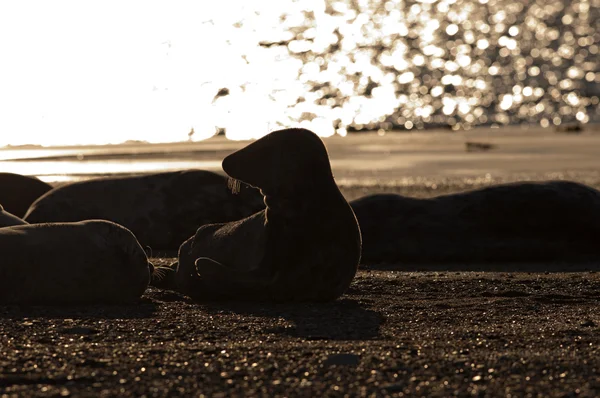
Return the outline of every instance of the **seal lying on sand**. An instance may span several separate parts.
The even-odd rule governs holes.
[[[149,263],[144,251],[132,233],[124,227],[111,222],[100,220],[92,220],[84,222],[13,226],[0,229],[0,251],[2,258],[0,265],[0,304],[79,304],[116,303],[132,301],[140,297],[148,285],[154,267]]]
[[[221,300],[226,299],[292,301],[325,301],[337,299],[350,285],[359,264],[361,244],[360,231],[354,214],[335,184],[326,149],[320,138],[310,131],[302,129],[289,129],[274,132],[225,158],[222,169],[233,178],[261,189],[267,208],[239,221],[201,226],[196,234],[181,245],[175,276],[171,274],[175,289],[197,300]]]
[[[246,186],[236,196],[228,189],[226,177],[208,171],[196,170],[189,170],[137,176],[102,178],[74,183],[57,188],[37,200],[30,208],[25,217],[29,223],[56,222],[71,222],[89,219],[103,219],[112,221],[124,226],[134,233],[142,245],[159,250],[177,250],[183,241],[193,234],[200,225],[216,222],[223,222],[243,218],[265,207],[259,192]]]
[[[0,228],[5,227],[17,225],[22,225],[27,224],[27,222],[4,210],[2,206],[0,204]]]
[[[393,194],[380,194],[364,197],[351,202],[361,228],[363,239],[363,264],[418,262],[525,262],[586,261],[600,258],[600,192],[579,183],[563,181],[546,182],[524,182],[493,186],[477,190],[425,199],[411,198]]]
[[[20,218],[23,217],[32,203],[41,196],[52,189],[52,186],[34,177],[25,176],[11,173],[0,173],[0,202],[7,211]]]

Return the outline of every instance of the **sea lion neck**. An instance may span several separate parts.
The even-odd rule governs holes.
[[[328,204],[339,200],[342,196],[332,178],[331,181],[323,182],[319,184],[308,184],[305,186],[295,186],[273,191],[269,191],[261,190],[264,200],[268,217],[279,217],[287,219],[296,218],[301,220],[312,215],[319,214],[328,208]]]

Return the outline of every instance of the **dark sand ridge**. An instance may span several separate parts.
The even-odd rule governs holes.
[[[599,312],[600,280],[598,272],[545,272],[543,265],[514,268],[525,272],[465,272],[460,270],[433,272],[359,271],[348,293],[339,300],[325,305],[195,304],[176,294],[150,289],[140,303],[134,305],[67,309],[0,307],[0,392],[29,396],[68,395],[166,396],[257,394],[273,396],[366,395],[481,395],[599,396],[600,392]],[[456,142],[454,166],[470,162],[469,172],[461,175],[448,165],[437,174],[420,162],[407,168],[384,170],[340,169],[338,152],[328,143],[338,181],[346,198],[384,191],[422,197],[508,181],[556,178],[573,179],[600,189],[600,163],[598,145],[592,135],[560,136],[529,161],[507,162],[496,169],[485,166],[494,153],[465,153],[463,141]],[[501,139],[490,136],[500,154],[513,142],[515,150],[536,152],[535,137],[526,138],[521,150],[516,137]],[[361,141],[378,143],[372,138],[356,137],[348,146]],[[169,263],[173,259],[154,259],[156,265]],[[571,268],[574,264],[563,264],[555,270]]]

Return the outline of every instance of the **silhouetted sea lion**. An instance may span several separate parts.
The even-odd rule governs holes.
[[[154,267],[149,263],[144,251],[132,233],[124,227],[111,222],[100,220],[92,220],[83,222],[28,225],[0,228],[0,252],[2,256],[0,263],[0,304],[84,304],[128,302],[139,298],[147,287]]]
[[[411,198],[393,194],[380,194],[364,197],[351,202],[361,228],[363,239],[362,264],[391,263],[459,262],[527,262],[586,261],[600,258],[600,192],[579,183],[563,181],[523,182],[493,186],[477,190],[425,199]]]
[[[216,222],[223,222],[243,218],[263,208],[262,197],[258,191],[245,186],[238,194],[234,194],[228,189],[226,177],[212,172],[199,170],[188,170],[136,176],[101,178],[69,184],[55,189],[37,200],[30,208],[25,217],[29,223],[54,222],[71,222],[89,219],[105,219],[123,225],[134,233],[142,245],[159,250],[177,250],[183,241],[193,234],[200,225]]]
[[[20,218],[4,210],[2,206],[0,204],[0,228],[5,227],[17,225],[23,225],[28,223],[26,222]]]
[[[198,300],[221,300],[225,299],[292,301],[325,301],[337,299],[350,285],[359,264],[361,244],[360,231],[352,210],[340,192],[334,180],[325,146],[317,135],[305,129],[288,129],[273,132],[225,158],[222,167],[232,178],[259,188],[264,196],[265,209],[239,221],[201,226],[195,235],[183,243],[179,251],[179,260],[173,280],[175,289]]]
[[[5,210],[18,217],[22,218],[25,214],[32,203],[41,196],[52,189],[52,186],[34,177],[26,176],[10,173],[0,173],[0,203]]]

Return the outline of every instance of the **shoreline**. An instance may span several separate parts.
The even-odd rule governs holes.
[[[419,180],[415,184],[427,184],[426,180],[461,179],[490,179],[509,180],[520,175],[532,175],[544,178],[562,178],[560,174],[581,174],[582,182],[595,179],[594,172],[600,169],[600,128],[577,134],[557,133],[548,129],[515,127],[500,129],[485,129],[454,132],[399,133],[380,136],[376,133],[358,134],[325,138],[337,183],[342,186],[361,185],[411,185],[411,180]],[[4,171],[37,176],[47,182],[63,182],[112,175],[127,175],[195,168],[203,169],[222,173],[221,160],[228,154],[244,145],[245,141],[228,141],[221,136],[210,140],[196,143],[156,144],[151,152],[144,146],[129,145],[126,151],[117,146],[106,148],[79,148],[64,150],[0,150],[0,165]],[[469,144],[491,145],[489,149],[482,149]]]
[[[455,129],[438,127],[423,129],[394,129],[390,130],[374,129],[353,130],[345,136],[335,134],[321,139],[332,139],[376,135],[380,136],[391,135],[403,136],[412,135],[432,135],[477,134],[484,133],[488,134],[512,132],[519,135],[524,131],[534,131],[561,135],[600,134],[600,122],[591,122],[584,124],[568,124],[549,127],[544,127],[537,125],[520,124],[497,126],[478,126],[468,129]],[[204,144],[208,148],[222,147],[226,142],[235,147],[239,144],[243,146],[256,139],[244,139],[238,140],[230,139],[223,135],[215,135],[201,140],[164,142],[152,142],[131,140],[120,143],[43,146],[34,144],[8,145],[0,147],[0,152],[5,150],[9,151],[16,150],[28,151],[35,150],[65,150],[88,149],[121,149],[145,147],[149,148],[170,147],[183,147],[198,144]],[[579,126],[573,130],[568,126]]]

